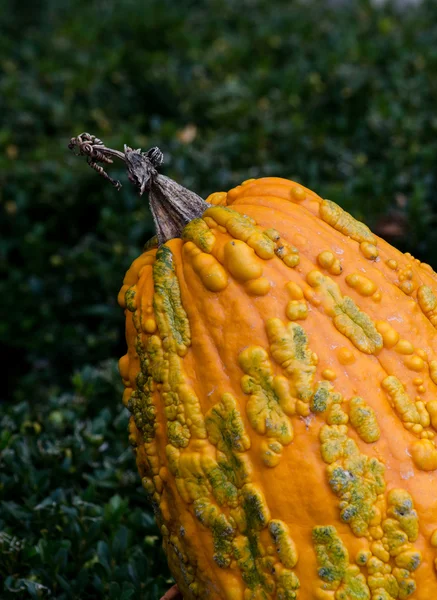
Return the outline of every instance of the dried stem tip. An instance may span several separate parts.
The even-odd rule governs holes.
[[[158,173],[158,168],[163,164],[163,155],[157,146],[143,153],[140,148],[135,150],[125,145],[123,152],[106,147],[100,139],[87,133],[83,133],[71,139],[68,147],[72,150],[76,150],[77,155],[86,156],[89,165],[119,190],[121,186],[120,182],[111,178],[99,163],[112,164],[115,156],[126,163],[129,179],[138,187],[141,196],[147,189],[149,193],[149,202],[156,228],[159,245],[171,239],[180,236],[182,231],[186,224],[195,218],[199,218],[209,206],[201,197],[173,181],[173,180]]]

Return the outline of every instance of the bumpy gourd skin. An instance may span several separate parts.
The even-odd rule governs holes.
[[[437,277],[430,267],[388,245],[334,204],[293,182],[275,177],[248,181],[227,193],[214,193],[207,201],[215,205],[188,226],[182,236],[140,256],[128,271],[118,301],[126,308],[127,354],[120,361],[120,371],[126,387],[124,401],[131,412],[130,434],[144,486],[151,497],[171,569],[185,599],[268,600],[376,600],[437,598],[437,450],[434,443],[437,430]]]

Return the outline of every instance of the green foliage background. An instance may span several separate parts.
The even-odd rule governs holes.
[[[382,233],[394,222],[404,237],[395,243],[431,264],[437,264],[436,194],[437,120],[437,2],[427,1],[400,10],[389,4],[378,8],[368,1],[328,2],[320,0],[122,0],[36,0],[30,4],[3,0],[0,21],[0,231],[0,341],[8,378],[0,393],[0,567],[2,598],[69,598],[157,599],[170,582],[156,529],[127,444],[127,420],[116,370],[116,358],[124,353],[123,316],[115,301],[123,274],[153,230],[145,199],[138,199],[119,165],[110,174],[127,182],[119,194],[66,149],[69,138],[83,131],[93,132],[114,148],[160,145],[166,156],[165,173],[202,195],[231,187],[252,176],[279,175],[297,180],[339,203]]]

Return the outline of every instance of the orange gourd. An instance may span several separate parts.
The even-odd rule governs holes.
[[[150,494],[170,567],[184,599],[239,600],[385,600],[411,598],[418,600],[437,598],[437,447],[437,277],[431,267],[393,248],[332,202],[291,181],[274,177],[247,181],[232,190],[211,195],[206,210],[183,229],[181,235],[143,253],[128,270],[118,299],[126,311],[127,354],[119,361],[125,387],[124,402],[131,412],[130,438],[145,489]]]

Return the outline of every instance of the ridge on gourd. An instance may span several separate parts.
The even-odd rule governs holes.
[[[126,314],[127,355],[120,360],[120,373],[126,389],[123,400],[131,413],[129,432],[143,484],[151,500],[171,570],[185,600],[404,600],[427,600],[437,596],[437,479],[437,446],[437,339],[435,325],[437,277],[430,267],[392,248],[333,202],[325,200],[299,184],[280,178],[251,179],[230,191],[213,193],[206,201],[157,173],[163,156],[156,149],[143,153],[126,147],[124,154],[106,148],[101,141],[82,133],[71,145],[96,164],[114,156],[126,162],[129,175],[141,192],[148,190],[159,236],[130,267],[118,298]]]

